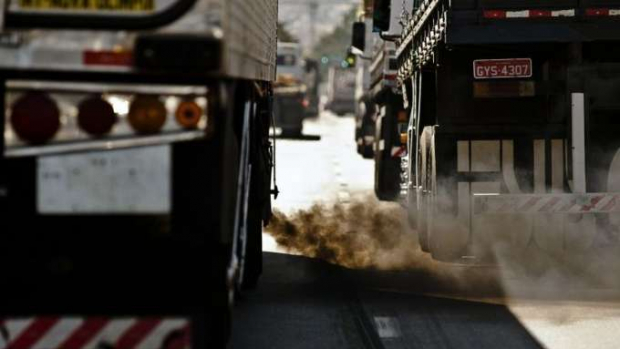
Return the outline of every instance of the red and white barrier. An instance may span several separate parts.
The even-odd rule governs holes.
[[[97,349],[101,348],[130,349],[190,349],[190,336],[189,321],[185,319],[157,318],[111,318],[101,317],[79,318],[45,316],[45,317],[5,319],[0,321],[0,349]]]
[[[594,193],[590,194],[555,194],[529,195],[525,194],[511,195],[477,194],[473,194],[474,214],[478,215],[487,214],[534,214],[555,213],[572,214],[605,213],[620,212],[620,193]]]
[[[531,18],[548,18],[571,17],[576,17],[578,13],[576,9],[545,10],[543,9],[524,9],[520,10],[487,10],[483,11],[483,17],[486,19],[508,19]],[[587,17],[613,17],[620,16],[620,9],[606,8],[587,8],[581,13]]]
[[[395,158],[399,158],[403,157],[407,155],[407,150],[405,146],[401,146],[397,147],[392,147],[391,153],[391,157]]]
[[[483,17],[487,19],[499,19],[522,18],[537,18],[572,17],[576,16],[576,9],[548,10],[526,9],[524,10],[513,11],[501,10],[487,10],[483,12]]]

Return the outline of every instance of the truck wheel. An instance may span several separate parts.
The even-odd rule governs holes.
[[[303,127],[301,126],[298,127],[282,129],[281,136],[281,137],[290,138],[298,138],[302,135],[302,131]]]
[[[427,145],[426,154],[426,161],[424,169],[425,176],[424,181],[426,195],[425,200],[426,213],[425,217],[426,221],[426,244],[431,253],[433,258],[440,261],[453,262],[458,261],[462,256],[466,254],[467,242],[463,243],[455,237],[462,232],[454,227],[442,224],[435,224],[438,210],[436,197],[437,196],[436,156],[434,131],[434,127],[424,127],[422,138]]]
[[[420,180],[422,188],[416,195],[421,196],[420,201],[420,206],[416,212],[410,212],[410,214],[416,214],[416,224],[418,235],[418,241],[423,252],[430,252],[429,241],[429,225],[428,220],[430,199],[429,201],[429,183],[430,175],[429,171],[431,142],[430,139],[430,132],[429,128],[425,128],[420,138],[419,161],[419,167],[418,172],[421,176]],[[415,166],[415,164],[411,164],[410,166]]]
[[[400,158],[392,158],[391,150],[395,143],[392,136],[394,123],[393,124],[392,115],[388,114],[378,119],[376,129],[375,144],[383,144],[383,149],[375,147],[375,193],[378,199],[382,201],[395,201],[398,197],[400,186]]]
[[[248,222],[245,263],[242,282],[242,288],[246,290],[255,289],[257,286],[260,276],[262,273],[263,258],[262,253],[262,221],[259,210],[255,209],[251,209],[249,213]]]

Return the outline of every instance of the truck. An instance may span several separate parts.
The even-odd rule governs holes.
[[[331,66],[328,71],[327,92],[327,102],[324,108],[340,116],[355,112],[355,78],[356,80],[355,72],[352,68],[339,66]]]
[[[300,44],[279,42],[277,46],[277,78],[274,89],[274,113],[275,125],[281,129],[281,135],[284,137],[298,137],[302,134],[303,128],[303,121],[306,116],[306,108],[309,104],[307,97],[307,87],[305,83],[306,73],[302,56],[302,48]]]
[[[306,58],[304,61],[304,82],[306,86],[306,94],[304,102],[306,117],[311,118],[319,117],[320,112],[320,95],[319,90],[321,82],[320,71],[320,64],[316,59]]]
[[[5,1],[0,18],[0,77],[2,121],[0,125],[0,173],[1,261],[4,286],[0,314],[0,348],[223,348],[231,332],[231,308],[240,291],[256,286],[262,267],[261,229],[270,218],[273,163],[270,136],[273,89],[276,67],[277,0],[66,1],[14,0]]]
[[[374,159],[374,144],[375,128],[376,106],[371,95],[370,86],[370,68],[372,57],[373,48],[372,15],[372,5],[367,0],[360,8],[359,21],[353,24],[353,37],[350,52],[357,56],[355,91],[355,142],[357,149],[357,153],[366,159]]]
[[[401,169],[401,197],[417,233],[421,247],[436,259],[457,262],[494,262],[501,253],[542,253],[560,257],[591,252],[593,247],[611,244],[618,239],[619,128],[615,115],[620,111],[616,96],[620,88],[620,56],[616,47],[620,41],[619,1],[512,1],[424,0],[396,7],[387,0],[377,0],[374,25],[381,31],[387,31],[396,14],[404,24],[401,35],[395,39],[400,103],[408,112],[408,128],[401,136],[407,141],[407,156],[403,158]]]
[[[370,113],[357,122],[360,124],[358,144],[362,146],[361,152],[374,160],[375,167],[374,184],[374,190],[378,199],[386,201],[398,201],[400,194],[401,158],[406,155],[406,147],[401,140],[400,131],[407,128],[408,120],[408,115],[405,111],[397,84],[397,74],[396,47],[392,40],[401,34],[401,28],[398,21],[399,17],[394,17],[387,31],[373,33],[373,16],[374,10],[371,5],[367,5],[367,15],[370,19],[363,22],[354,23],[352,46],[365,58],[359,46],[366,46],[368,65],[368,85],[362,96],[369,101],[370,106],[362,109],[370,109]],[[402,1],[393,0],[390,7],[396,9],[402,5]],[[372,150],[367,150],[369,142]]]

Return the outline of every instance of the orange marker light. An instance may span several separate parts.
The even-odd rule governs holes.
[[[114,112],[113,106],[108,102],[98,97],[92,97],[82,101],[79,105],[78,120],[78,124],[80,128],[89,134],[95,136],[102,136],[110,132],[117,120],[117,116]]]
[[[203,114],[203,110],[196,102],[192,101],[182,101],[179,105],[176,111],[175,116],[178,124],[187,129],[193,129],[197,128]]]
[[[17,100],[12,106],[12,111],[10,119],[11,126],[18,137],[27,142],[33,144],[42,144],[53,138],[60,128],[60,112],[55,102],[48,96],[41,92],[29,92]]]
[[[131,104],[128,115],[128,121],[135,131],[140,134],[153,134],[159,132],[163,127],[166,121],[167,115],[167,111],[163,103],[156,96],[137,96]]]
[[[402,145],[404,145],[408,144],[408,133],[401,133],[400,136],[400,140]]]

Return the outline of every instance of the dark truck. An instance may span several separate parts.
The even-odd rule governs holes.
[[[262,267],[262,225],[269,220],[272,160],[269,135],[276,54],[277,0],[66,1],[12,0],[4,2],[0,19],[1,35],[16,39],[0,44],[0,84],[2,119],[0,127],[0,243],[3,286],[0,295],[0,348],[223,348],[230,332],[231,306],[239,290],[256,286]]]
[[[298,137],[302,134],[303,128],[303,121],[306,116],[306,108],[310,105],[307,96],[307,87],[305,83],[305,73],[301,45],[297,43],[286,43],[280,42],[278,45],[277,68],[277,78],[274,88],[274,98],[273,103],[275,126],[281,129],[281,135],[284,137]]]
[[[324,108],[340,116],[355,112],[355,95],[356,77],[355,70],[351,68],[345,68],[333,66],[329,68],[328,75],[327,89],[328,99]]]
[[[375,164],[374,190],[378,199],[386,201],[396,201],[400,200],[401,185],[400,181],[402,160],[406,155],[406,141],[400,137],[402,130],[406,130],[408,122],[408,115],[402,103],[402,99],[397,83],[397,70],[396,47],[394,40],[400,36],[402,29],[399,23],[400,8],[403,4],[403,0],[391,0],[392,21],[387,31],[373,27],[372,21],[374,10],[370,4],[365,5],[367,21],[354,23],[352,49],[368,61],[369,86],[363,95],[362,101],[366,98],[372,103],[372,114],[361,118],[358,143],[367,147],[367,140],[371,140],[372,151],[367,151],[366,156],[371,154]],[[404,4],[411,4],[411,0],[406,0]],[[368,56],[363,56],[366,50]]]
[[[422,249],[431,253],[434,258],[452,261],[493,259],[494,253],[543,250],[547,253],[569,256],[574,253],[586,252],[596,245],[607,244],[617,239],[620,183],[620,105],[618,101],[620,84],[620,1],[582,0],[532,1],[470,0],[426,0],[396,10],[405,24],[401,36],[397,38],[398,80],[404,106],[409,115],[407,158],[402,167],[403,198],[410,214],[410,221],[417,229]],[[374,25],[387,30],[390,22],[390,0],[377,0]]]

